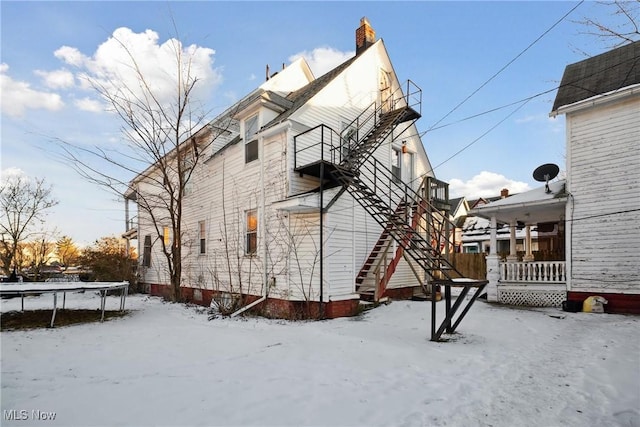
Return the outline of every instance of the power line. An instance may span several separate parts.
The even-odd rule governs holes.
[[[459,103],[456,106],[430,127],[426,130],[428,131],[432,130],[436,126],[454,112],[496,77],[500,74],[547,34],[565,19],[569,15],[585,1],[582,0],[558,20],[555,23],[532,42],[523,50],[487,80],[469,95]]]
[[[446,163],[470,147],[480,140],[485,136],[504,122],[523,107],[530,101],[525,99],[525,101],[502,119],[495,124],[487,130],[481,135],[468,144],[446,159],[437,165],[431,168],[431,172],[432,171]]]
[[[579,83],[598,74],[600,74],[629,62],[638,62],[639,58],[635,58],[629,58],[587,75],[582,76],[576,79],[543,91],[519,100],[515,101],[477,113],[455,121],[436,127],[432,127],[428,130],[421,133],[420,136],[422,136],[428,132],[441,129],[446,127],[491,113],[523,102],[532,100],[539,97],[555,91],[564,87],[571,86],[575,86],[579,87]],[[633,70],[633,66],[629,69],[629,73]]]

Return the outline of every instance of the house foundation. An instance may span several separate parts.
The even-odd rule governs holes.
[[[357,315],[360,311],[359,306],[360,299],[351,299],[327,302],[322,304],[316,301],[293,301],[274,298],[269,298],[248,311],[254,314],[270,318],[279,318],[292,320],[348,317]],[[217,292],[209,289],[182,287],[181,292],[183,302],[209,307]],[[148,286],[150,295],[162,297],[166,300],[171,300],[171,290],[170,285],[152,284]],[[262,297],[254,295],[245,295],[244,305],[250,304]],[[409,295],[410,291],[398,292],[392,292],[397,297]]]

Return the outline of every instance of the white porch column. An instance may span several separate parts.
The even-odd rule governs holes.
[[[531,229],[530,225],[526,225],[526,238],[525,240],[526,254],[523,260],[523,261],[528,262],[534,261],[534,257],[532,253],[532,244],[531,233]]]
[[[494,302],[498,302],[498,296],[497,287],[500,276],[499,270],[500,266],[500,262],[497,250],[497,222],[495,216],[491,216],[490,237],[490,251],[486,258],[486,278],[489,282],[486,287],[487,293],[487,301]]]
[[[510,227],[510,253],[508,257],[507,258],[508,261],[517,261],[516,238],[516,232],[517,222],[514,218],[510,224],[509,229]]]

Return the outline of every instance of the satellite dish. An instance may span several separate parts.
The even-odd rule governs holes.
[[[536,168],[533,173],[533,178],[537,181],[541,182],[545,182],[545,192],[550,194],[551,190],[549,188],[549,181],[557,176],[559,172],[559,168],[556,164],[548,163],[549,164],[544,164]]]

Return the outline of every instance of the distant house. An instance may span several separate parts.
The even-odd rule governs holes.
[[[386,295],[409,297],[438,271],[447,267],[447,260],[431,247],[450,231],[447,221],[450,209],[446,184],[436,180],[414,122],[420,117],[421,91],[413,82],[399,82],[383,41],[378,39],[365,17],[356,31],[356,55],[317,79],[302,58],[268,78],[266,82],[196,134],[192,148],[208,147],[208,159],[193,171],[183,209],[184,230],[182,295],[185,299],[204,305],[241,298],[270,316],[294,317],[304,309],[310,314],[333,317],[356,314],[360,298],[379,299]],[[169,286],[159,243],[171,240],[168,230],[160,234],[145,213],[138,209],[136,226],[128,226],[126,236],[138,239],[141,283],[146,283],[153,295],[168,295]],[[147,170],[132,181],[125,199],[132,202],[140,192],[149,191],[148,178],[154,173]],[[212,141],[211,130],[228,121],[232,123]]]
[[[566,180],[551,181],[548,189],[541,187],[522,194],[476,207],[470,212],[490,220],[491,239],[490,252],[487,258],[488,300],[512,304],[558,306],[564,299],[582,301],[589,296],[600,295],[607,299],[606,312],[640,313],[640,195],[640,82],[640,40],[566,67],[551,113],[552,118],[563,113],[566,117]],[[530,227],[538,227],[539,241],[541,229],[547,242],[552,258],[540,261],[530,256]],[[505,261],[498,257],[497,231],[499,223],[507,224],[510,232],[510,251]],[[516,237],[518,225],[526,226],[525,258],[518,259]]]
[[[564,254],[559,252],[565,246],[558,243],[559,236],[557,227],[553,228],[553,224],[540,223],[531,223],[528,232],[524,222],[517,220],[515,234],[517,256],[522,261],[525,257],[528,248],[531,252],[528,260],[534,259],[539,261],[543,260],[558,259],[564,260]],[[469,214],[462,219],[464,220],[460,225],[462,253],[489,253],[491,245],[491,219],[481,216]],[[503,258],[510,254],[511,234],[509,222],[502,223],[498,222],[496,226],[496,252]],[[508,189],[502,189],[501,196],[471,200],[473,208],[469,212],[487,205],[516,195],[510,195]],[[527,233],[529,233],[530,242],[527,246]],[[506,201],[501,204],[509,203]],[[519,197],[513,200],[521,199]]]

